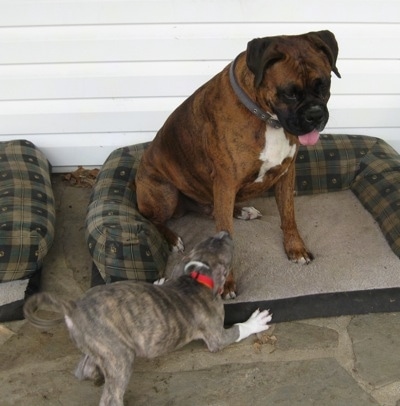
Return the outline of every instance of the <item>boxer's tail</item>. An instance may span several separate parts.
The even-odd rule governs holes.
[[[75,302],[57,298],[53,295],[47,292],[43,292],[31,296],[26,301],[23,309],[25,318],[33,325],[38,328],[45,329],[55,325],[63,321],[65,315],[70,315],[72,311],[76,308]],[[50,319],[41,317],[36,314],[37,310],[42,307],[55,312],[63,314],[63,317]]]

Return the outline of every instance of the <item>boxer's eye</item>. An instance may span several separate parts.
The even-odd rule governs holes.
[[[285,96],[286,99],[291,100],[297,100],[297,95],[294,93],[286,93]]]
[[[329,92],[329,88],[330,84],[326,81],[321,79],[317,79],[314,84],[314,90],[315,94],[322,96],[326,95]]]
[[[288,86],[280,92],[282,97],[287,101],[292,102],[299,100],[301,96],[300,93],[299,89],[295,86]]]

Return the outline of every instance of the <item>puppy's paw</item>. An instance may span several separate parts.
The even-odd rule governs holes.
[[[258,308],[250,317],[246,322],[247,323],[254,328],[253,334],[254,333],[259,333],[259,332],[267,330],[269,327],[268,323],[272,320],[272,314],[270,314],[269,310],[265,310],[261,311]]]
[[[259,333],[265,331],[269,329],[268,323],[272,320],[272,316],[269,312],[269,310],[260,311],[258,308],[250,317],[246,322],[236,324],[239,328],[239,337],[236,341],[240,341],[252,334]]]
[[[81,359],[75,371],[75,375],[78,380],[82,380],[89,379],[94,381],[95,385],[99,386],[104,383],[104,377],[97,365],[94,362],[88,355],[84,355]]]
[[[262,215],[260,211],[253,207],[245,207],[239,208],[239,207],[235,209],[235,217],[239,219],[245,220],[249,220],[256,219],[262,217]]]

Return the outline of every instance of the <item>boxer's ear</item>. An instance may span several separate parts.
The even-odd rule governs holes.
[[[250,41],[247,46],[246,59],[247,66],[254,75],[254,85],[257,89],[261,85],[264,75],[265,71],[271,66],[278,61],[284,58],[284,54],[276,50],[275,43],[275,38],[271,37],[267,37],[263,38],[256,38]]]
[[[337,77],[342,78],[336,66],[336,63],[338,55],[338,51],[339,51],[337,42],[335,37],[333,33],[327,30],[323,30],[325,31],[312,32],[308,34],[312,42],[320,49],[326,54],[331,65],[331,68]]]

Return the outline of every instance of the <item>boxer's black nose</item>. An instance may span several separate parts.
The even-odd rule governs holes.
[[[324,116],[324,111],[322,107],[317,105],[315,105],[311,107],[305,112],[305,120],[307,123],[314,124],[320,123],[323,120]]]

